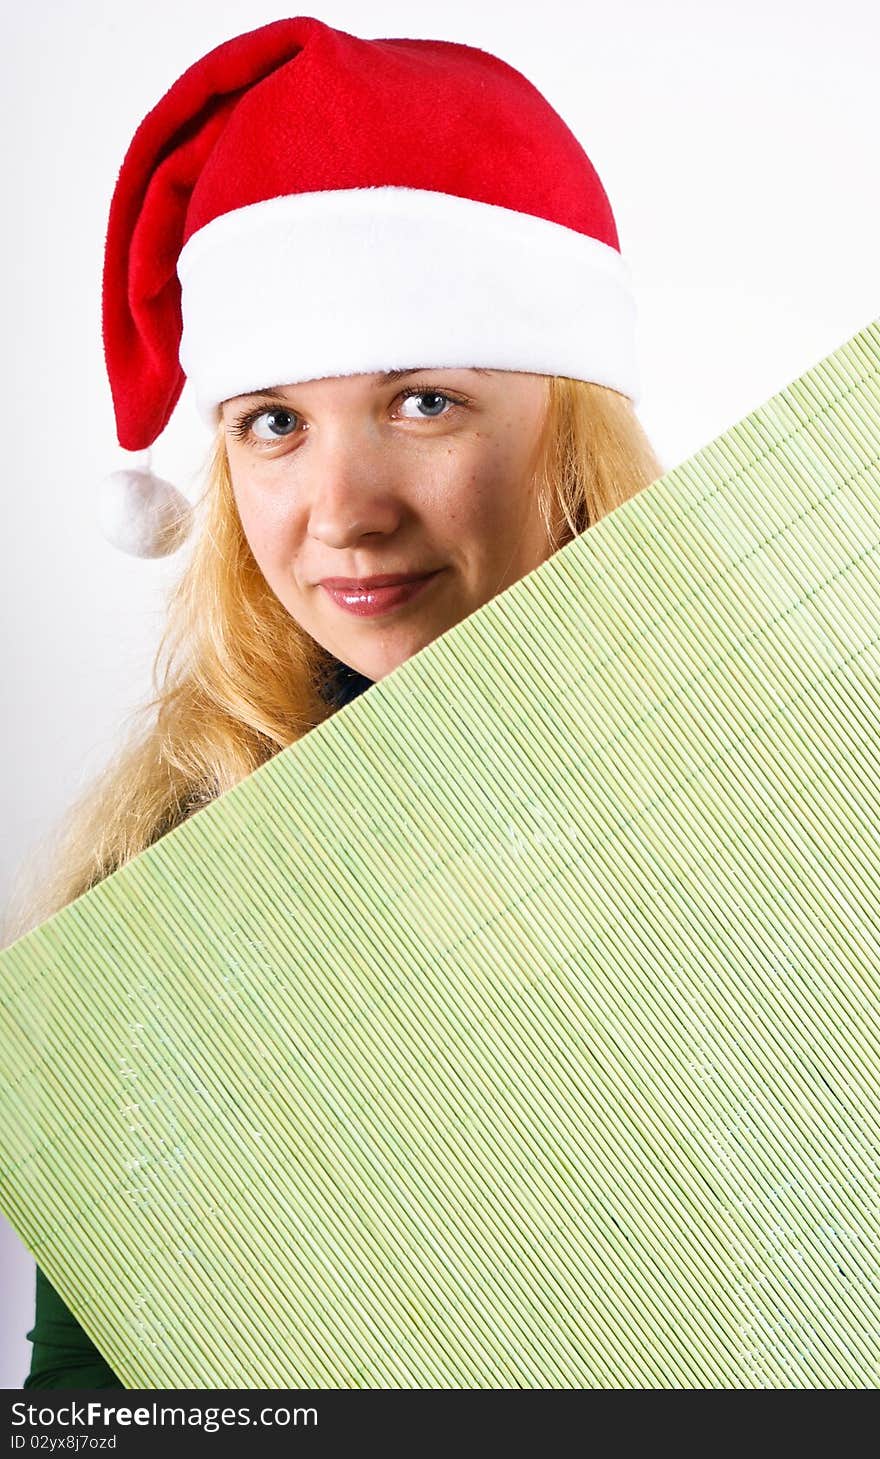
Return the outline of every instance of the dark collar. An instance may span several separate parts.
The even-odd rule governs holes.
[[[352,701],[368,688],[372,686],[373,682],[341,661],[335,660],[325,681],[321,688],[322,697],[335,708],[340,708]]]

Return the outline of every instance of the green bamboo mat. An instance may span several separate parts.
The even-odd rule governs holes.
[[[880,737],[880,321],[874,321],[814,368],[212,805],[2,953],[1,1208],[127,1386],[454,1388],[865,1388],[880,1379],[878,742]]]

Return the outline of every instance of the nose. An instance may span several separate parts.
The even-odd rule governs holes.
[[[402,497],[395,484],[393,468],[388,452],[370,440],[369,433],[341,429],[323,431],[321,440],[316,439],[310,454],[308,482],[304,484],[307,493],[309,534],[326,546],[344,549],[368,534],[389,535],[397,529],[404,509]]]

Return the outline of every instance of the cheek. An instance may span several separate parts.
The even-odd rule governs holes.
[[[502,550],[522,529],[524,515],[529,513],[533,491],[515,433],[510,431],[508,438],[475,437],[466,456],[460,460],[446,482],[446,513],[452,530],[485,554],[491,555]]]
[[[280,500],[269,495],[248,484],[240,484],[233,489],[242,529],[255,559],[268,579],[274,565],[289,557],[292,531],[292,523]]]

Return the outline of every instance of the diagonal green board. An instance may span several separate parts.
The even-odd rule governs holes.
[[[880,1380],[880,1000],[880,786],[880,321],[873,322],[773,398],[181,827],[0,954],[0,1206],[127,1386],[461,1388],[571,1387],[866,1388]]]

